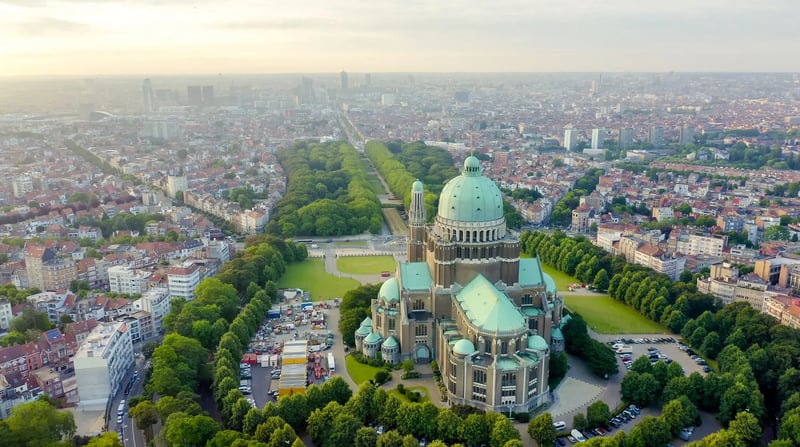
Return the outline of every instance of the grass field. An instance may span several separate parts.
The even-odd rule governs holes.
[[[334,242],[334,246],[339,247],[365,247],[369,246],[367,241],[359,240],[354,240],[352,241],[336,241]]]
[[[551,277],[554,281],[559,292],[569,291],[569,285],[572,284],[581,283],[577,279],[559,271],[554,268],[542,263],[542,270]]]
[[[408,229],[405,223],[399,213],[397,209],[393,208],[382,208],[384,218],[389,226],[390,230],[393,235],[403,235],[408,233]]]
[[[387,193],[382,184],[376,175],[367,173],[367,179],[370,189],[377,195],[387,194]]]
[[[414,391],[419,393],[423,397],[417,402],[422,403],[430,401],[428,394],[429,393],[427,388],[423,386],[406,386],[405,389]],[[402,402],[410,402],[408,398],[403,394],[402,394],[395,388],[388,391],[388,395],[393,395],[398,398]]]
[[[359,385],[374,378],[376,372],[380,371],[382,369],[357,362],[354,358],[349,355],[345,356],[345,365],[348,373],[353,381],[358,385]]]
[[[396,268],[397,264],[395,260],[392,256],[359,256],[341,257],[341,256],[336,259],[337,268],[342,272],[350,274],[378,274],[384,271],[394,272]]]
[[[342,278],[325,272],[323,263],[323,259],[314,258],[312,259],[307,259],[301,263],[293,263],[288,265],[286,273],[280,279],[277,284],[279,288],[300,288],[311,292],[312,301],[321,301],[343,296],[345,292],[360,286],[359,281],[349,278]]]
[[[667,329],[643,316],[633,309],[605,294],[592,294],[579,295],[562,293],[567,308],[578,313],[586,320],[589,327],[599,333],[608,334],[625,334],[668,333]]]

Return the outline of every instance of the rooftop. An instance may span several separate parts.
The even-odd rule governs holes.
[[[456,294],[456,299],[467,317],[480,329],[487,332],[514,331],[525,329],[524,319],[514,304],[504,293],[497,290],[483,275],[481,273]]]

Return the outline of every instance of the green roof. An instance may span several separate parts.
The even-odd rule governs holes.
[[[551,334],[551,338],[555,340],[556,339],[562,340],[564,339],[563,334],[560,328],[556,327],[552,329]]]
[[[400,281],[404,290],[417,291],[423,291],[430,290],[433,281],[430,272],[427,262],[404,262],[399,265]]]
[[[379,333],[375,332],[371,332],[364,340],[365,343],[376,343],[381,341],[382,337]]]
[[[372,327],[370,326],[360,326],[355,332],[355,334],[361,336],[365,336],[369,335],[372,331]]]
[[[412,184],[412,192],[423,191],[424,189],[423,183],[418,179]]]
[[[391,278],[384,282],[380,289],[379,294],[379,298],[380,298],[387,302],[395,301],[399,301],[400,298],[398,282],[396,278]]]
[[[533,366],[539,363],[539,357],[535,354],[528,352],[522,352],[518,353],[519,358],[523,360],[529,365]]]
[[[539,308],[525,305],[520,309],[521,313],[525,316],[530,317],[534,317],[538,316],[544,312]]]
[[[528,337],[527,344],[527,348],[532,350],[539,351],[545,351],[548,349],[548,345],[545,339],[538,335],[533,335]]]
[[[469,355],[473,354],[476,350],[474,344],[470,340],[466,339],[459,339],[453,347],[453,353],[460,355]]]
[[[519,283],[521,287],[538,286],[543,284],[543,275],[538,258],[523,258],[519,260]]]
[[[372,321],[370,317],[368,315],[360,324],[360,326],[365,327],[372,327]]]
[[[504,371],[516,370],[519,366],[518,362],[512,358],[508,357],[499,357],[496,361],[497,368]]]
[[[546,291],[554,295],[558,294],[557,293],[557,287],[554,281],[549,275],[543,272],[542,276],[543,274],[544,281],[546,285]]]
[[[382,346],[387,349],[391,348],[395,348],[399,346],[399,344],[397,340],[394,336],[389,336],[384,342]]]
[[[469,156],[464,163],[464,169],[461,175],[450,180],[443,188],[439,198],[438,216],[445,219],[462,222],[487,222],[504,218],[502,194],[494,181],[482,175],[479,160],[473,156]]]
[[[508,331],[517,331],[525,328],[524,319],[514,304],[504,293],[499,291],[482,274],[478,274],[473,280],[457,293],[456,298],[468,318],[480,329],[487,332]]]

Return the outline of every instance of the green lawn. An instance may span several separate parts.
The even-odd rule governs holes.
[[[368,245],[367,241],[360,240],[357,240],[353,241],[335,241],[334,244],[337,247],[367,247]]]
[[[382,369],[357,362],[352,356],[348,355],[345,358],[345,364],[347,372],[353,381],[358,385],[359,385],[374,378],[376,372],[380,371]]]
[[[417,392],[422,395],[421,399],[417,402],[424,403],[429,401],[429,392],[427,388],[423,386],[415,386],[411,387],[406,385],[405,390],[411,390]],[[402,402],[410,402],[408,398],[403,394],[402,394],[395,388],[388,391],[388,395],[393,395],[398,398]]]
[[[557,290],[560,292],[564,292],[569,290],[569,285],[572,284],[581,283],[577,279],[559,271],[558,270],[541,262],[542,270],[552,278],[556,284]]]
[[[562,293],[567,309],[580,314],[586,321],[588,326],[599,333],[608,334],[666,333],[668,333],[667,329],[656,323],[651,321],[623,303],[615,300],[606,294],[592,294],[579,295]]]
[[[360,286],[360,283],[356,279],[338,277],[324,271],[323,259],[315,258],[310,258],[300,263],[293,263],[288,265],[286,273],[279,280],[277,286],[280,288],[300,288],[311,292],[312,301],[321,301],[343,296],[345,292]]]
[[[349,256],[341,257],[341,256],[336,259],[337,268],[342,272],[350,274],[378,274],[384,271],[394,272],[396,268],[397,264],[393,256]]]

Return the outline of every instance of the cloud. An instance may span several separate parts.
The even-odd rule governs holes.
[[[32,18],[4,25],[6,30],[16,34],[20,37],[45,37],[84,34],[92,31],[95,26],[77,22],[49,17],[35,17]]]

